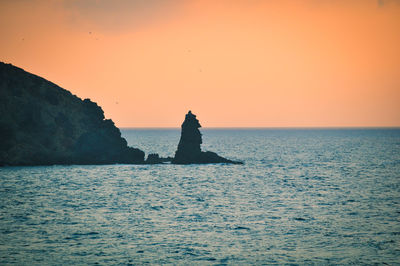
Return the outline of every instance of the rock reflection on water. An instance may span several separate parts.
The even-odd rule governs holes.
[[[400,130],[203,130],[204,149],[213,150],[224,156],[245,161],[245,165],[136,165],[13,167],[0,168],[0,264],[145,264],[181,263],[186,264],[257,264],[285,263],[348,264],[382,263],[396,264],[400,255]],[[147,153],[162,151],[161,156],[172,156],[179,138],[179,130],[122,130],[130,145],[142,148]]]

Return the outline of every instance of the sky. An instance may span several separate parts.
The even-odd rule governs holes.
[[[107,118],[111,118],[118,127],[179,127],[189,109],[196,114],[203,127],[400,127],[400,0],[147,0],[0,0],[0,61],[10,63],[49,80],[83,98],[90,98],[102,107]]]

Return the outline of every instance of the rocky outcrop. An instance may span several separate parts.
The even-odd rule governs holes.
[[[63,164],[98,164],[127,163],[131,164],[144,163],[144,152],[136,148],[128,147],[125,139],[121,137],[120,131],[114,124],[112,120],[105,119],[103,111],[97,104],[88,99],[83,100],[54,84],[42,78],[27,72],[10,64],[0,63],[0,165],[40,165]]]
[[[155,153],[151,153],[153,154],[149,154],[145,162],[147,164],[160,164],[168,162],[171,162],[173,158],[172,157],[168,157],[164,158],[163,157],[159,157],[159,154]]]
[[[222,157],[213,152],[201,152],[202,136],[199,130],[201,126],[195,115],[190,111],[186,115],[185,119],[181,127],[181,136],[175,156],[172,161],[172,163],[177,164],[198,164],[217,163],[221,163],[242,164],[242,162],[232,161],[228,159]]]

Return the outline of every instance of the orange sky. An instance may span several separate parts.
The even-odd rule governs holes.
[[[396,0],[264,0],[218,0],[200,1],[121,0],[117,1],[99,0],[0,0],[0,59],[48,79],[82,98],[90,98],[104,108],[106,117],[112,118],[118,127],[179,127],[189,108],[195,113],[204,127],[287,127],[364,126],[400,126],[400,1]]]

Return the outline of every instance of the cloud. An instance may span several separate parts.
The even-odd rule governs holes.
[[[389,4],[396,3],[394,4],[400,5],[400,0],[377,0],[378,7],[383,7],[388,5]]]
[[[170,18],[177,12],[183,4],[183,1],[179,0],[116,0],[112,1],[108,0],[62,0],[62,4],[68,13],[71,21],[77,24],[87,24],[93,27],[103,30],[123,30],[128,28],[137,27],[157,22],[161,22]]]

